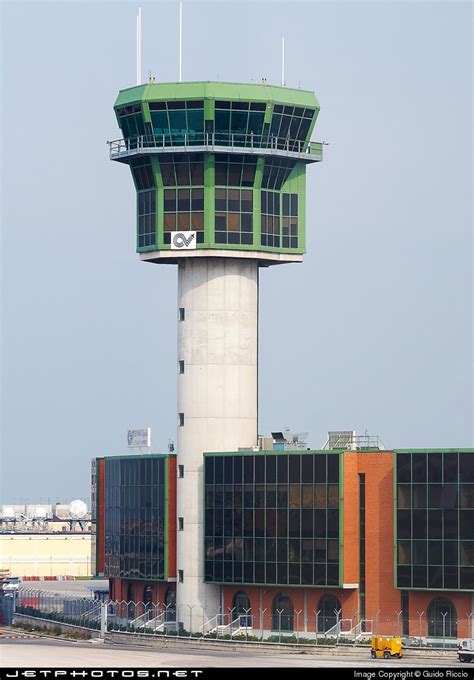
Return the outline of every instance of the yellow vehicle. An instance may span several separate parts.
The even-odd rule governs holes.
[[[402,641],[400,637],[390,636],[392,637],[376,636],[372,636],[372,641],[371,658],[401,658],[403,654],[402,649]]]

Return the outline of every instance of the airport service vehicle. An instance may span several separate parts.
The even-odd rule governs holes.
[[[16,577],[11,576],[4,578],[2,584],[2,589],[4,592],[8,592],[15,591],[19,589],[19,584],[20,580],[19,577]]]
[[[459,661],[464,662],[474,662],[474,639],[464,639],[459,641],[458,648],[458,655]]]
[[[393,658],[401,658],[403,654],[402,649],[402,641],[400,637],[392,636],[387,637],[383,636],[373,636],[372,639],[371,658],[384,658],[388,659]]]

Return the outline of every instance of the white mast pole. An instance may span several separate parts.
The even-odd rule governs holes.
[[[182,3],[180,0],[179,5],[179,82],[182,82]]]
[[[142,81],[141,75],[142,71],[141,54],[141,7],[139,7],[138,12],[136,19],[136,79],[137,85],[140,85]]]
[[[140,84],[139,79],[139,19],[137,14],[136,19],[136,84],[138,85]]]
[[[139,84],[143,83],[142,82],[142,9],[140,6],[138,12],[139,22]]]
[[[281,86],[284,87],[285,85],[285,39],[286,38],[282,37],[281,49],[282,51],[281,72]]]

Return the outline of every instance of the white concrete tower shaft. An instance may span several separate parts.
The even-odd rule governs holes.
[[[178,264],[178,323],[178,419],[177,456],[177,466],[184,466],[184,476],[177,479],[177,517],[183,519],[183,529],[177,532],[177,567],[178,571],[177,600],[179,619],[187,630],[195,630],[218,613],[220,602],[220,586],[204,584],[204,452],[236,451],[240,447],[251,447],[257,445],[258,276],[258,260],[245,258],[189,257]]]

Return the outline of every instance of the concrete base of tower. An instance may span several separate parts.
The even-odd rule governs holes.
[[[205,495],[203,470],[204,452],[219,452],[236,451],[239,447],[250,448],[257,444],[257,358],[258,336],[258,260],[213,258],[185,259],[179,263],[178,273],[178,415],[177,460],[178,467],[177,494],[178,531],[177,536],[177,602],[180,618],[186,630],[197,631],[220,611],[220,586],[204,584],[205,551],[214,549],[205,545],[204,527]]]
[[[215,617],[222,611],[221,592],[221,587],[217,585],[207,584],[203,583],[202,578],[196,577],[186,576],[184,582],[177,584],[177,619],[180,623],[185,631],[194,633],[201,632],[207,632],[218,624],[213,622],[218,620]]]

